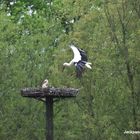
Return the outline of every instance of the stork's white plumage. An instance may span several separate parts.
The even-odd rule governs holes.
[[[48,88],[48,80],[46,78],[43,82],[42,87],[43,88]]]
[[[79,50],[73,45],[72,45],[69,47],[73,50],[74,56],[74,57],[72,61],[75,62],[77,62],[81,60],[81,56]]]
[[[70,66],[74,64],[76,68],[76,75],[79,79],[82,75],[82,71],[83,72],[85,66],[90,69],[92,69],[90,65],[92,64],[90,62],[86,62],[88,61],[87,56],[85,52],[86,51],[84,51],[80,49],[79,49],[73,45],[70,45],[71,50],[72,49],[74,56],[74,58],[68,63],[64,63],[63,66]]]

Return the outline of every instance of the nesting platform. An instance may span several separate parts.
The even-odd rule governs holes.
[[[61,98],[59,97],[64,98],[73,97],[77,96],[79,90],[78,89],[70,88],[59,88],[50,87],[46,88],[42,89],[44,88],[25,88],[21,90],[21,95],[24,97],[39,98],[51,97],[56,98]]]
[[[69,88],[60,88],[49,87],[45,88],[23,88],[21,91],[21,95],[24,97],[33,98],[38,99],[44,102],[45,102],[46,106],[46,140],[53,140],[53,104],[54,100],[52,99],[57,98],[67,98],[76,97],[79,91],[79,89]],[[42,100],[42,98],[44,99],[45,97],[45,100]]]

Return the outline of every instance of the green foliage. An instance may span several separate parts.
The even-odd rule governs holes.
[[[56,0],[51,3],[41,0],[31,0],[33,1],[17,0],[14,4],[8,1],[4,0],[0,3],[0,82],[0,140],[40,140],[45,139],[45,108],[43,103],[32,99],[26,99],[20,96],[20,89],[26,87],[40,87],[43,80],[48,77],[50,85],[57,87],[72,87],[81,89],[79,95],[74,99],[70,99],[60,100],[54,104],[54,137],[58,140],[90,140],[94,139],[99,140],[139,140],[139,135],[124,134],[124,131],[135,130],[139,130],[140,126],[140,121],[139,117],[140,113],[140,64],[139,37],[140,33],[139,8],[140,4],[138,0],[122,1],[116,0],[112,2],[104,0],[87,0],[89,1],[79,0],[75,1],[69,0]],[[77,46],[86,50],[89,57],[89,62],[92,62],[93,69],[85,71],[81,80],[75,78],[75,71],[74,66],[62,72],[62,64],[66,61],[70,61],[73,56],[71,51],[68,47],[69,42],[74,42]]]

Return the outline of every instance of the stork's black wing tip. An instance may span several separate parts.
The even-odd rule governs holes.
[[[84,61],[88,61],[87,55],[85,51],[79,48],[78,49],[79,51],[81,56],[81,60]]]
[[[82,77],[83,69],[84,71],[85,61],[79,61],[76,65],[76,76],[77,78],[81,78]]]

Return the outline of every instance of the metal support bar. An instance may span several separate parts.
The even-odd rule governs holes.
[[[47,130],[46,135],[46,140],[53,140],[53,97],[46,97],[46,132]]]

